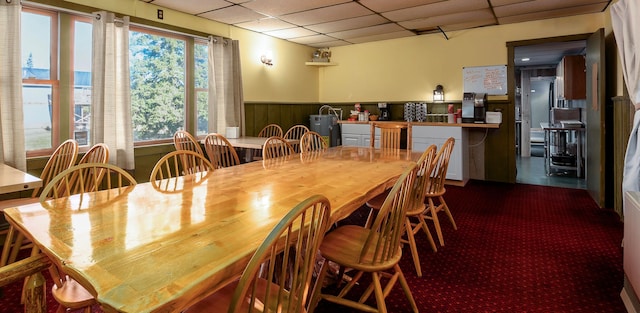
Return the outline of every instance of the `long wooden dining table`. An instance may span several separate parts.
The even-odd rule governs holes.
[[[274,225],[295,205],[314,194],[323,194],[331,201],[332,222],[341,220],[363,205],[370,198],[391,187],[410,163],[416,161],[422,153],[402,150],[384,151],[370,148],[338,146],[321,153],[294,155],[288,158],[260,161],[216,170],[199,177],[182,177],[166,185],[172,188],[155,189],[150,183],[137,184],[127,192],[116,196],[109,190],[7,209],[5,213],[9,222],[29,238],[56,264],[93,294],[105,312],[178,312],[237,278],[254,252]]]

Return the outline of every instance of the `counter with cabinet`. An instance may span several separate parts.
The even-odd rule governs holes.
[[[499,128],[500,124],[458,123],[454,124],[433,122],[411,122],[412,132],[412,150],[425,150],[429,145],[434,144],[439,148],[449,137],[453,137],[456,141],[450,159],[447,175],[447,180],[456,181],[464,185],[469,179],[469,154],[468,129],[478,129]],[[341,125],[341,138],[342,145],[351,146],[370,146],[370,126],[369,122],[350,121],[338,121]]]

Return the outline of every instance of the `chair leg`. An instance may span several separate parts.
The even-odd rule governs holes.
[[[372,282],[374,286],[374,292],[378,309],[378,312],[382,313],[386,313],[387,311],[385,300],[385,298],[380,281],[380,277],[378,273],[373,271],[372,276]]]
[[[405,219],[405,223],[406,233],[410,248],[414,264],[416,271],[418,277],[422,277],[421,267],[416,243],[415,241],[413,227],[409,218],[410,217],[406,217]]]
[[[429,198],[429,208],[431,215],[431,219],[433,220],[434,226],[435,227],[439,242],[441,246],[444,246],[444,241],[443,237],[442,232],[437,214],[438,210],[436,206],[434,204],[432,198]]]
[[[417,305],[412,295],[411,291],[407,282],[401,270],[400,266],[397,263],[394,267],[395,270],[398,275],[399,280],[403,290],[411,306],[414,313],[418,313],[419,311],[417,307]]]
[[[447,215],[454,229],[457,230],[457,227],[452,215],[443,197],[441,195],[439,198],[444,211]]]
[[[376,210],[372,208],[370,208],[370,211],[364,226],[365,228],[370,229],[375,219],[375,212]]]
[[[6,235],[2,251],[2,254],[0,258],[0,266],[4,266],[8,264],[9,256],[12,249],[13,243],[13,239],[15,232],[14,226],[10,226],[6,234]]]
[[[321,291],[324,279],[325,279],[327,271],[329,267],[329,261],[325,260],[322,265],[319,274],[318,274],[311,294],[311,298],[310,302],[308,306],[308,312],[313,313],[321,297]]]
[[[427,236],[431,247],[433,251],[433,252],[437,252],[437,247],[435,243],[432,235],[429,229],[423,216],[418,216],[419,220],[419,222],[423,231],[424,231]]]
[[[11,248],[11,252],[8,259],[7,264],[10,264],[15,262],[17,258],[18,254],[20,250],[25,237],[22,233],[18,231],[17,236],[14,243]]]

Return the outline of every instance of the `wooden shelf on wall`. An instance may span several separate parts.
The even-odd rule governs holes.
[[[338,65],[338,63],[330,62],[306,62],[305,65],[312,66],[333,66]]]

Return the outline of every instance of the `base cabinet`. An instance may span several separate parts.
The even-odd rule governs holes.
[[[342,142],[342,146],[370,146],[370,126],[367,122],[367,124],[341,124]]]
[[[431,126],[412,126],[412,143],[414,151],[425,151],[430,145],[435,144],[439,149],[449,137],[453,137],[455,140],[454,148],[450,157],[446,179],[460,181],[466,183],[469,178],[468,155],[468,130],[461,127]]]
[[[447,174],[447,179],[466,183],[469,178],[468,155],[468,130],[462,127],[444,126],[418,126],[414,125],[412,128],[412,149],[415,151],[425,151],[430,144],[435,144],[439,149],[449,137],[453,137],[455,141],[454,147],[450,159]],[[368,123],[364,124],[351,124],[341,123],[342,139],[342,145],[347,146],[362,146],[366,147],[370,146],[370,126]],[[380,135],[376,134],[376,138]]]

